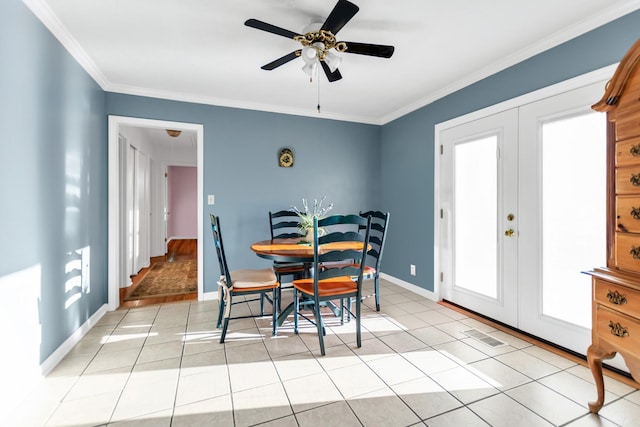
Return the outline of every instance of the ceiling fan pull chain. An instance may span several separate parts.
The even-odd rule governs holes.
[[[318,77],[317,81],[318,89],[318,96],[317,111],[320,115],[321,111],[320,102],[320,80]]]

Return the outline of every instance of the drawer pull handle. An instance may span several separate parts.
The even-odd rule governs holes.
[[[639,220],[640,220],[640,208],[632,207],[630,214],[634,219]]]
[[[635,260],[640,260],[640,247],[638,247],[632,246],[632,247],[629,252]]]
[[[631,174],[631,176],[629,180],[632,185],[635,186],[640,186],[640,174]]]
[[[629,336],[629,333],[627,328],[622,326],[618,321],[614,324],[613,320],[609,322],[609,327],[613,335],[623,338]]]
[[[630,147],[629,152],[632,156],[640,156],[640,144],[638,144]]]
[[[613,291],[609,290],[606,296],[608,299],[610,303],[617,305],[622,305],[627,304],[627,299],[625,294],[620,294],[617,290]]]

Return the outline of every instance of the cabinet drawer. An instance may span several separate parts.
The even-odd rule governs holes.
[[[640,291],[635,290],[603,280],[595,279],[594,298],[598,304],[605,306],[614,310],[621,311],[632,317],[640,318]]]
[[[635,166],[616,168],[615,175],[616,173],[616,194],[640,194],[640,164],[639,166]]]
[[[626,350],[626,353],[638,356],[640,349],[640,322],[636,319],[598,305],[595,312],[594,327],[599,340],[603,340],[612,344],[617,348]]]
[[[617,167],[634,165],[636,164],[640,164],[640,138],[633,138],[620,142],[616,143],[616,150],[615,159]]]
[[[622,231],[634,233],[640,233],[640,196],[616,196],[616,226],[618,231]]]
[[[636,272],[640,272],[640,234],[633,233],[615,232],[615,258],[616,266],[619,268]]]

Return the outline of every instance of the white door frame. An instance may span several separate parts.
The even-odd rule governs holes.
[[[441,162],[440,153],[441,140],[440,135],[443,130],[492,115],[536,101],[610,78],[616,70],[618,63],[611,65],[576,77],[503,102],[435,125],[434,132],[434,216],[434,266],[433,270],[434,296],[438,301],[443,299],[443,290],[441,284],[441,274],[444,270],[440,252],[441,243],[440,214],[441,207],[440,202],[440,180]],[[604,94],[604,86],[602,89]]]
[[[197,239],[198,265],[203,265],[203,154],[204,126],[199,124],[147,119],[109,115],[108,128],[108,309],[112,311],[119,307],[119,295],[120,289],[119,282],[121,242],[120,237],[120,217],[119,213],[120,205],[119,176],[119,150],[118,137],[120,130],[120,126],[131,126],[167,129],[179,129],[196,132],[197,166],[197,191],[198,197],[197,208],[198,234]],[[203,283],[203,268],[198,268],[198,300],[204,300]]]

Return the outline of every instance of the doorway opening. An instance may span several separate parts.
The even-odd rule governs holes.
[[[165,255],[151,257],[149,266],[143,268],[135,275],[131,276],[131,286],[122,289],[120,296],[120,308],[128,308],[179,301],[196,300],[198,296],[197,289],[197,239],[171,239],[168,243]]]
[[[170,256],[165,240],[166,234],[166,213],[155,208],[155,221],[149,220],[145,217],[134,220],[124,220],[123,209],[127,204],[123,197],[122,185],[127,185],[121,171],[123,147],[127,147],[126,138],[122,138],[123,130],[131,128],[136,128],[149,131],[164,132],[168,129],[181,131],[193,134],[194,143],[196,151],[197,187],[196,191],[197,207],[197,230],[195,254],[191,250],[191,256],[195,256],[197,265],[202,265],[203,253],[202,249],[203,233],[203,202],[200,196],[203,192],[203,148],[204,130],[203,125],[190,123],[146,119],[118,116],[109,116],[109,135],[108,139],[109,165],[109,218],[108,303],[109,310],[116,310],[120,305],[120,298],[121,288],[130,284],[128,262],[130,251],[127,244],[129,234],[144,230],[145,221],[155,229],[155,234],[162,233],[161,242],[155,242],[156,249],[161,243],[165,251],[162,255]],[[202,268],[197,268],[197,299],[203,300],[203,275]],[[163,179],[162,184],[154,183],[162,187],[166,195],[166,183]],[[147,257],[149,266],[154,257]],[[157,231],[159,227],[163,229],[159,232]],[[135,227],[136,222],[140,228]],[[144,253],[144,247],[140,250]]]

